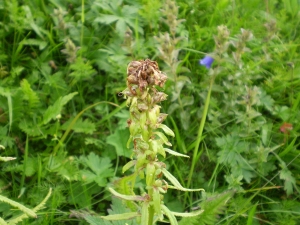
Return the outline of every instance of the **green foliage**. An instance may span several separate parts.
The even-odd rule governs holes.
[[[128,225],[135,225],[139,224],[134,221],[136,220],[122,220],[110,221],[104,220],[99,217],[94,216],[90,215],[84,215],[84,219],[91,225],[123,225],[124,223]],[[128,213],[131,211],[123,206],[122,201],[116,198],[112,198],[112,202],[111,209],[108,210],[109,215],[120,214],[124,213]]]
[[[4,196],[0,195],[0,202],[3,202],[23,212],[22,214],[12,218],[7,219],[6,221],[2,218],[0,216],[0,223],[4,225],[13,225],[17,224],[27,218],[31,217],[36,218],[37,216],[36,212],[44,208],[44,205],[51,195],[52,191],[51,187],[46,197],[43,199],[41,203],[34,208],[32,209],[28,208],[22,204],[19,203],[11,199]],[[9,157],[0,157],[1,162],[2,161],[7,161],[14,160],[17,158]],[[5,149],[4,146],[0,145],[0,149]]]
[[[81,156],[80,159],[81,164],[85,165],[86,167],[85,169],[81,170],[81,176],[84,182],[87,183],[96,182],[99,186],[104,187],[107,185],[107,178],[112,177],[113,173],[113,171],[111,167],[110,159],[106,157],[105,158],[101,158],[94,154],[95,153],[91,153],[86,157]]]
[[[126,31],[126,26],[128,26],[132,29],[137,29],[138,32],[143,33],[143,30],[139,27],[136,26],[136,20],[138,20],[138,7],[134,5],[127,5],[123,4],[123,0],[113,0],[111,1],[96,1],[95,6],[98,7],[106,13],[103,13],[94,20],[94,22],[109,24],[116,23],[116,32],[120,33],[119,34],[119,35],[124,36]]]
[[[74,93],[69,94],[65,96],[61,97],[55,101],[55,103],[47,108],[47,109],[43,115],[43,124],[45,124],[49,122],[50,120],[55,118],[60,119],[57,117],[61,112],[63,106],[74,97],[77,93],[78,92],[74,92]]]
[[[30,85],[26,79],[23,79],[21,82],[20,87],[21,85],[21,89],[24,95],[24,100],[28,101],[28,105],[29,109],[36,108],[40,102],[38,97],[36,93],[31,89]]]
[[[163,91],[168,94],[168,101],[160,105],[161,110],[169,114],[165,124],[174,131],[176,137],[169,140],[173,147],[166,153],[187,155],[191,158],[170,157],[166,154],[167,168],[180,182],[184,187],[204,187],[208,193],[220,193],[229,188],[235,188],[239,193],[231,197],[214,222],[220,224],[256,224],[261,223],[296,224],[299,220],[299,120],[300,116],[299,53],[300,34],[299,11],[300,5],[298,0],[250,1],[233,1],[224,0],[202,1],[166,0],[162,1],[128,0],[65,1],[61,0],[44,1],[40,0],[28,1],[0,1],[0,142],[6,148],[1,150],[1,160],[10,156],[17,159],[0,164],[0,183],[1,195],[32,209],[42,201],[50,187],[54,189],[45,211],[39,214],[37,219],[23,220],[22,224],[86,224],[81,213],[97,218],[98,214],[106,212],[111,202],[110,193],[104,188],[123,176],[122,168],[130,159],[132,152],[126,145],[129,134],[127,130],[128,113],[123,98],[118,95],[125,87],[127,65],[131,60],[149,59],[158,61],[161,69],[170,78]],[[173,206],[182,211],[191,211],[192,206],[197,205],[201,196],[197,193],[190,193],[186,195],[170,190],[164,199],[165,206]],[[5,219],[20,217],[20,210],[12,210],[8,204],[1,202],[0,207],[1,216]],[[199,60],[208,54],[216,58],[210,70],[199,65]],[[226,42],[215,42],[221,36],[217,28],[223,24],[229,32]],[[124,194],[128,192],[131,178],[126,177],[117,191]],[[71,209],[78,212],[78,217],[69,218]],[[250,32],[253,36],[244,41],[245,32]],[[130,211],[136,210],[136,206],[130,205]],[[125,175],[133,169],[129,165]],[[221,52],[220,43],[226,44]],[[119,202],[112,204],[120,207]]]
[[[204,212],[198,216],[195,217],[185,218],[180,221],[179,225],[211,225],[216,224],[219,220],[219,215],[224,213],[225,209],[226,209],[226,205],[230,199],[234,195],[234,191],[227,191],[225,192],[220,194],[214,193],[216,194],[210,194],[206,193],[204,194],[205,198],[203,200],[199,205],[200,208],[204,210]]]

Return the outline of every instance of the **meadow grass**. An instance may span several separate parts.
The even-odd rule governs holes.
[[[67,1],[59,0],[0,1],[0,144],[5,147],[0,155],[17,159],[1,163],[0,181],[1,195],[32,209],[42,202],[52,187],[52,193],[44,208],[37,212],[37,219],[24,219],[20,224],[124,224],[125,222],[108,222],[99,218],[104,215],[130,212],[107,190],[117,183],[119,178],[131,173],[122,174],[122,167],[132,159],[132,146],[128,149],[126,145],[130,135],[127,122],[129,114],[125,99],[120,93],[126,88],[126,71],[128,63],[134,60],[148,59],[157,61],[160,69],[167,74],[168,80],[162,90],[168,95],[168,99],[161,103],[161,112],[169,113],[165,123],[175,134],[175,138],[169,138],[172,150],[188,155],[189,159],[169,155],[163,160],[168,170],[186,188],[204,188],[206,192],[183,192],[169,189],[162,200],[168,209],[178,212],[191,212],[200,208],[204,210],[203,214],[180,220],[178,224],[296,224],[300,219],[299,206],[299,114],[300,94],[299,39],[300,3],[296,0],[260,0],[242,1],[232,0],[195,1],[97,0]],[[0,202],[1,218],[9,223],[21,213],[6,202]],[[209,70],[198,62],[208,55],[215,59]],[[144,191],[143,180],[137,179],[135,186],[136,194]],[[138,224],[133,220],[127,224]]]

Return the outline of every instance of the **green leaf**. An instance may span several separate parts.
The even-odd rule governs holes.
[[[69,75],[69,76],[74,78],[71,85],[73,85],[79,81],[84,80],[91,78],[92,78],[93,75],[97,73],[96,70],[94,70],[90,62],[89,61],[85,62],[84,62],[82,58],[77,58],[76,61],[76,63],[71,64],[70,68],[72,71]]]
[[[108,220],[125,220],[132,219],[136,217],[140,216],[140,214],[136,212],[130,212],[128,213],[116,214],[105,216],[101,216],[101,218]]]
[[[19,123],[19,127],[24,133],[28,134],[28,136],[34,137],[42,135],[43,133],[41,129],[38,125],[35,125],[31,122],[27,120],[23,120]]]
[[[132,155],[132,151],[127,148],[127,141],[129,138],[129,132],[128,130],[124,130],[116,129],[114,133],[108,136],[106,140],[108,144],[113,145],[115,148],[118,156],[124,156],[128,158]]]
[[[101,14],[93,21],[95,22],[107,24],[111,24],[116,22],[116,31],[122,38],[125,34],[126,28],[128,26],[142,34],[143,34],[143,29],[139,26],[137,26],[135,21],[138,19],[139,13],[138,15],[139,10],[137,6],[133,5],[125,5],[121,3],[124,1],[116,0],[112,0],[108,2],[102,1],[103,2],[98,2],[94,5],[100,6],[101,8],[105,8],[106,10],[109,14]]]
[[[265,92],[262,88],[261,90],[260,99],[260,103],[267,109],[271,112],[273,112],[273,106],[275,101],[270,97],[272,96],[267,95],[266,90]]]
[[[0,195],[0,202],[4,202],[12,206],[17,208],[28,215],[35,218],[37,217],[36,213],[32,210],[19,203],[14,201],[10,199]]]
[[[51,107],[50,105],[46,111],[45,111],[43,120],[43,124],[47,124],[50,120],[55,118],[61,113],[62,107],[72,99],[77,93],[78,92],[74,92],[62,97],[61,97],[58,99],[56,101]]]
[[[190,126],[190,120],[191,114],[189,110],[182,110],[182,112],[181,110],[179,114],[180,116],[180,120],[181,124],[184,129],[184,130],[188,130]]]
[[[182,187],[182,186],[176,178],[169,172],[164,168],[162,170],[163,173],[166,177],[174,186],[174,187],[170,185],[169,184],[169,188],[171,188],[183,191],[203,191],[205,190],[201,188],[199,189],[189,189]]]
[[[182,105],[182,107],[189,106],[189,105],[193,105],[194,103],[194,97],[192,96],[185,96],[181,99]]]
[[[170,154],[174,155],[175,156],[185,157],[189,158],[189,156],[187,155],[182,154],[167,148],[164,148],[164,150]]]
[[[188,213],[184,213],[174,212],[172,210],[173,215],[181,217],[194,217],[199,215],[203,213],[205,211],[203,210],[196,210],[198,211],[193,211]]]
[[[24,171],[26,176],[30,176],[34,175],[37,170],[37,158],[28,157],[27,159],[25,171]]]
[[[132,160],[130,161],[124,165],[122,169],[122,173],[126,172],[126,171],[136,164],[136,160]]]
[[[284,190],[286,191],[287,195],[289,195],[293,193],[293,186],[296,185],[296,181],[294,177],[292,175],[291,170],[290,172],[286,166],[284,166],[282,170],[280,172],[280,179],[283,179],[284,181]]]
[[[135,219],[131,220],[118,220],[108,221],[96,216],[87,215],[87,214],[85,211],[83,214],[84,219],[92,225],[122,225],[126,224],[131,225],[138,225]],[[137,215],[137,212],[130,212],[130,210],[123,205],[121,200],[114,197],[113,196],[112,201],[111,209],[108,210],[109,216],[124,214],[130,217],[135,216],[133,217],[140,216],[141,215]]]
[[[165,215],[169,218],[170,222],[171,225],[178,225],[178,223],[175,216],[174,215],[165,205],[163,205],[161,206],[163,211]]]
[[[108,221],[105,221],[99,217],[94,216],[90,215],[85,215],[84,218],[90,225],[110,225],[112,224]]]
[[[38,46],[39,48],[39,50],[43,50],[47,45],[47,42],[42,40],[34,39],[26,39],[22,41],[22,44],[32,46]]]
[[[81,118],[79,118],[72,127],[72,130],[74,130],[74,132],[78,133],[93,134],[96,129],[96,127],[94,123],[88,120],[89,119],[84,120]],[[71,117],[66,123],[65,122],[61,128],[61,129],[66,130],[67,130],[69,126],[73,121],[74,117]]]
[[[199,215],[194,217],[190,217],[184,218],[179,222],[179,225],[215,225],[220,220],[220,216],[219,215],[223,213],[225,209],[225,207],[228,202],[232,197],[234,193],[234,191],[230,190],[232,191],[227,191],[220,194],[215,193],[213,194],[206,193],[206,195],[210,197],[202,200],[199,206],[203,212]]]
[[[86,165],[94,172],[98,175],[102,173],[107,170],[107,172],[111,170],[110,168],[112,165],[110,159],[107,157],[100,158],[99,156],[92,152],[87,156],[89,157],[83,157],[82,155],[82,158]]]
[[[81,170],[81,175],[83,179],[86,183],[96,182],[99,186],[104,187],[107,185],[107,179],[113,176],[113,170],[111,167],[112,165],[110,160],[108,157],[104,157],[100,158],[99,156],[92,152],[86,157],[84,156],[80,156],[80,160],[81,164],[85,165],[89,170]]]
[[[248,216],[247,225],[253,225],[253,220],[255,217],[256,210],[257,206],[257,202],[251,209],[249,212]]]
[[[167,138],[163,133],[159,132],[153,132],[153,134],[155,134],[160,138],[163,143],[169,146],[173,146],[172,145],[168,140]]]
[[[95,22],[97,22],[105,24],[110,24],[114,22],[119,20],[119,17],[114,15],[110,15],[100,14],[99,17],[98,16],[95,20]]]
[[[227,135],[223,137],[220,138],[216,138],[216,145],[222,149],[218,152],[218,161],[219,163],[223,163],[232,166],[234,166],[239,163],[242,159],[240,154],[243,150],[248,149],[249,149],[248,144],[247,142],[242,142],[238,141],[241,139],[236,135],[235,134],[231,135]]]
[[[145,201],[145,197],[144,197],[137,195],[127,195],[121,194],[115,191],[114,189],[110,188],[109,187],[109,191],[115,196],[124,200],[133,201]]]
[[[39,98],[35,92],[31,89],[30,85],[26,79],[23,79],[20,84],[21,85],[21,89],[24,95],[23,94],[23,99],[28,101],[28,104],[29,108],[36,108],[40,102]]]
[[[167,126],[163,124],[161,124],[160,123],[159,128],[163,129],[166,134],[173,137],[175,136],[174,132]]]

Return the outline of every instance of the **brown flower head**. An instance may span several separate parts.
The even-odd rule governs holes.
[[[148,59],[145,60],[135,61],[130,62],[127,68],[127,85],[132,94],[135,95],[137,94],[136,90],[136,86],[138,87],[141,93],[145,90],[147,86],[152,86],[157,85],[161,87],[164,85],[166,80],[167,80],[167,76],[160,71],[157,63]]]

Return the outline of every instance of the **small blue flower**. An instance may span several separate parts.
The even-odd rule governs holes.
[[[209,56],[205,56],[202,60],[199,61],[200,65],[202,65],[206,67],[208,69],[212,68],[211,67],[212,62],[213,64],[214,59],[213,58]]]

